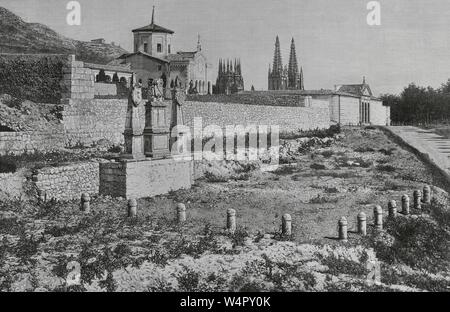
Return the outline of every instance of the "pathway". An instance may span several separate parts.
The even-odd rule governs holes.
[[[437,134],[431,130],[426,130],[411,126],[395,126],[386,128],[397,136],[401,138],[404,142],[411,146],[423,154],[427,154],[432,161],[443,171],[450,175],[450,140],[442,136]]]

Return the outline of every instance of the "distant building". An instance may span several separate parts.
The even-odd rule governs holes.
[[[106,39],[101,38],[97,39],[91,40],[92,43],[103,44],[105,44],[106,41],[104,40]]]
[[[269,64],[268,81],[268,90],[304,90],[304,84],[303,71],[302,66],[299,71],[294,38],[291,42],[291,47],[289,61],[289,65],[283,67],[279,37],[277,35],[275,45],[275,49],[272,69]]]
[[[218,75],[215,87],[215,94],[233,94],[238,93],[244,91],[244,80],[242,74],[241,64],[240,60],[234,60],[234,62],[229,60],[226,61],[221,59],[219,63]]]
[[[137,74],[137,79],[142,81],[143,85],[145,86],[157,79],[162,78],[165,82],[165,86],[175,85],[176,80],[183,88],[192,93],[206,94],[212,91],[210,67],[202,50],[199,36],[197,44],[197,49],[194,51],[173,53],[172,38],[174,31],[155,24],[155,12],[153,7],[151,23],[149,25],[133,30],[134,42],[134,52],[120,56],[117,60],[114,60],[111,64],[118,65],[126,63],[131,64],[131,69]]]
[[[311,90],[301,91],[302,95],[316,99],[327,100],[330,105],[330,111],[331,121],[343,125],[390,125],[390,107],[384,106],[382,100],[374,96],[370,87],[366,82],[364,77],[363,82],[359,84],[336,85],[334,90]]]

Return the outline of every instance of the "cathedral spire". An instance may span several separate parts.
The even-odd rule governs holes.
[[[298,81],[299,81],[299,76],[298,74],[299,72],[295,45],[294,38],[292,38],[291,44],[289,61],[288,70],[288,87],[293,89],[297,89],[300,88]]]
[[[281,76],[283,69],[282,63],[281,52],[280,43],[278,35],[277,35],[276,39],[274,56],[273,63],[273,73],[276,74],[280,74]]]
[[[152,16],[151,23],[153,26],[154,22],[155,12],[155,7],[154,5],[152,11]]]

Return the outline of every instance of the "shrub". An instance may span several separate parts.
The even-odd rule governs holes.
[[[395,172],[396,168],[391,165],[385,164],[383,165],[379,165],[375,168],[379,171],[384,172]]]
[[[4,93],[8,94],[16,98],[23,99],[27,99],[35,102],[59,104],[61,97],[63,91],[60,83],[63,77],[63,67],[66,60],[66,56],[60,55],[0,55],[0,90]]]
[[[326,166],[322,164],[319,164],[315,163],[311,165],[310,168],[316,170],[325,170],[326,168]]]
[[[7,160],[0,158],[0,173],[12,173],[16,172],[17,168],[17,167],[16,163],[10,160]]]

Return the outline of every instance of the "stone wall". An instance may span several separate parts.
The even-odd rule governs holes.
[[[41,169],[35,171],[32,178],[37,190],[46,194],[46,199],[49,200],[53,199],[60,200],[70,200],[80,198],[82,193],[97,194],[99,193],[99,163],[95,162],[87,162],[58,167],[48,167]]]
[[[290,132],[300,130],[306,130],[320,128],[327,128],[331,126],[330,118],[329,101],[312,100],[311,107],[290,106],[292,107],[278,106],[253,105],[229,103],[197,102],[187,101],[183,107],[183,113],[185,124],[193,128],[194,117],[202,117],[204,127],[208,125],[216,125],[223,127],[230,125],[241,125],[245,126],[250,125],[280,125],[280,132]]]
[[[94,85],[95,81],[95,76],[92,70],[84,67],[84,63],[80,61],[76,61],[73,54],[63,68],[63,79],[61,82],[61,86],[63,90],[62,97],[62,103],[65,104],[67,103],[63,99],[93,99],[95,91]]]
[[[125,127],[126,116],[128,100],[124,99],[91,99],[89,100],[75,99],[68,100],[63,112],[63,121],[66,143],[67,146],[83,145],[92,145],[103,139],[108,140],[115,144],[123,143],[123,134]],[[141,106],[142,125],[144,121],[144,107]]]
[[[94,96],[117,96],[117,88],[116,84],[100,83],[95,83],[94,86]]]
[[[4,155],[8,154],[13,155],[18,155],[26,153],[33,153],[37,151],[42,152],[48,152],[57,150],[64,147],[65,142],[65,138],[62,127],[59,127],[51,131],[43,132],[0,132],[0,155]]]

